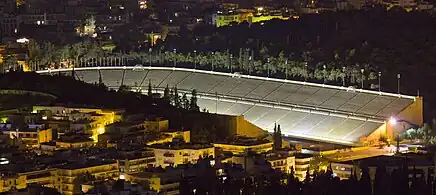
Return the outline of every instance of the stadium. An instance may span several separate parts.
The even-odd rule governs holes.
[[[171,87],[177,86],[179,92],[188,94],[194,89],[198,90],[200,108],[205,109],[212,113],[231,115],[243,115],[246,120],[265,130],[272,131],[275,123],[281,124],[283,135],[311,140],[348,145],[367,145],[378,141],[379,137],[385,135],[391,139],[396,133],[406,130],[408,125],[422,125],[423,119],[422,98],[418,97],[344,87],[253,76],[183,68],[161,67],[89,67],[75,68],[76,78],[89,83],[97,83],[100,77],[109,88],[117,88],[121,85],[126,85],[145,92],[150,81],[154,90],[161,93],[167,85]],[[71,75],[71,69],[37,71],[42,74],[55,74],[60,71]],[[393,120],[403,121],[400,123],[388,123]]]

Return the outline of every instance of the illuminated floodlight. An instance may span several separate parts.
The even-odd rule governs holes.
[[[397,120],[393,117],[390,117],[389,122],[390,125],[394,125],[397,124]]]
[[[29,41],[29,39],[25,38],[19,38],[21,39],[17,39],[16,42],[19,43],[28,43]]]

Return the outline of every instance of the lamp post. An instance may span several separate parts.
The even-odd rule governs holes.
[[[196,62],[197,64],[196,60],[197,56],[197,51],[196,50],[192,51],[194,52],[194,69],[196,69]]]
[[[379,92],[381,92],[381,80],[382,72],[379,71],[378,74],[378,84]]]
[[[346,72],[346,67],[345,66],[343,67],[342,68],[343,73],[342,78],[342,82],[344,88],[345,86],[345,78],[346,74],[345,70]]]
[[[269,67],[270,59],[269,57],[267,60],[267,75],[269,78],[270,72]]]
[[[233,73],[232,64],[233,54],[230,54],[230,65],[229,63],[230,69],[230,73]]]
[[[248,67],[249,65],[248,70],[248,75],[252,74],[251,73],[251,65],[252,61],[251,63],[252,59],[252,56],[249,56],[249,62]]]
[[[361,72],[361,80],[362,78],[361,85],[362,90],[364,87],[364,70],[362,67]]]
[[[213,72],[214,69],[214,52],[210,53],[212,54],[212,61],[211,68]]]
[[[390,117],[389,122],[389,123],[391,126],[392,127],[400,123],[404,123],[402,124],[403,129],[406,130],[406,126],[407,125],[403,124],[406,123],[414,128],[418,129],[419,127],[419,125],[412,123],[409,121],[401,119],[399,120],[393,117]],[[397,132],[396,139],[396,152],[398,155],[400,151],[399,150],[400,138],[400,134],[401,133]]]
[[[176,59],[176,49],[173,49],[174,57],[173,62],[174,60],[174,67],[176,67],[176,62],[177,64]]]
[[[149,48],[149,65],[151,68],[152,60],[152,54],[151,56],[152,52],[152,48]]]
[[[306,61],[305,63],[304,67],[305,65],[305,70],[306,74],[304,80],[306,82],[309,75],[308,72],[308,64]]]
[[[400,93],[400,81],[401,75],[399,72],[397,75],[397,89],[399,95]]]
[[[326,65],[323,65],[323,84],[327,83],[326,82]]]
[[[288,68],[287,63],[288,65],[288,61],[286,58],[285,63],[285,79],[289,78],[288,77]]]

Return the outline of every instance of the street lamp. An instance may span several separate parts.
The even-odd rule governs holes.
[[[361,82],[361,87],[363,90],[364,86],[364,70],[362,67],[361,72],[362,75],[361,76],[362,81]]]
[[[381,80],[382,72],[379,71],[378,74],[378,84],[379,92],[381,92]]]
[[[196,60],[197,54],[196,56],[197,51],[196,50],[192,51],[194,52],[194,69],[196,69],[196,62],[197,64]]]
[[[289,78],[288,77],[288,68],[287,63],[288,65],[288,61],[286,58],[285,63],[285,79]]]
[[[248,67],[249,65],[248,70],[248,75],[252,74],[251,73],[251,65],[252,61],[251,63],[252,59],[252,56],[249,56],[249,63]]]
[[[213,72],[214,68],[214,52],[210,53],[212,54],[212,67],[211,67]]]
[[[173,49],[174,57],[173,62],[174,60],[174,67],[176,67],[176,62],[177,64],[176,59],[176,49]]]
[[[412,123],[406,120],[399,120],[394,117],[390,117],[389,119],[389,123],[391,126],[392,127],[396,125],[401,122],[406,123],[414,128],[418,129],[419,127],[419,125]],[[397,137],[396,135],[397,142],[396,146],[397,145],[396,151],[397,155],[400,151],[399,150],[400,134],[401,133],[397,132]],[[406,130],[406,125],[404,124],[402,125],[404,130]]]
[[[305,82],[306,82],[309,75],[308,72],[308,64],[306,61],[304,67],[305,65],[305,71],[306,73],[305,78]]]
[[[344,67],[346,66],[342,67],[343,75],[342,74],[342,79],[343,87],[345,87],[345,78],[346,74],[345,70],[346,72],[346,67]]]
[[[323,84],[325,84],[326,80],[326,65],[323,65]]]
[[[233,54],[230,54],[230,65],[229,63],[230,67],[230,72],[232,73],[233,72],[232,68],[232,64]]]
[[[270,58],[268,58],[267,61],[267,75],[269,78],[270,73],[269,68]]]
[[[149,65],[151,68],[152,61],[152,57],[151,52],[152,54],[152,48],[149,48]]]
[[[195,195],[197,190],[195,189],[192,190],[194,195]]]
[[[400,93],[400,81],[401,75],[399,72],[397,75],[397,89],[399,95]]]

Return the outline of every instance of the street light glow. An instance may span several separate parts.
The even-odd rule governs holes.
[[[394,117],[390,117],[389,122],[391,125],[395,125],[397,122],[397,121]]]

